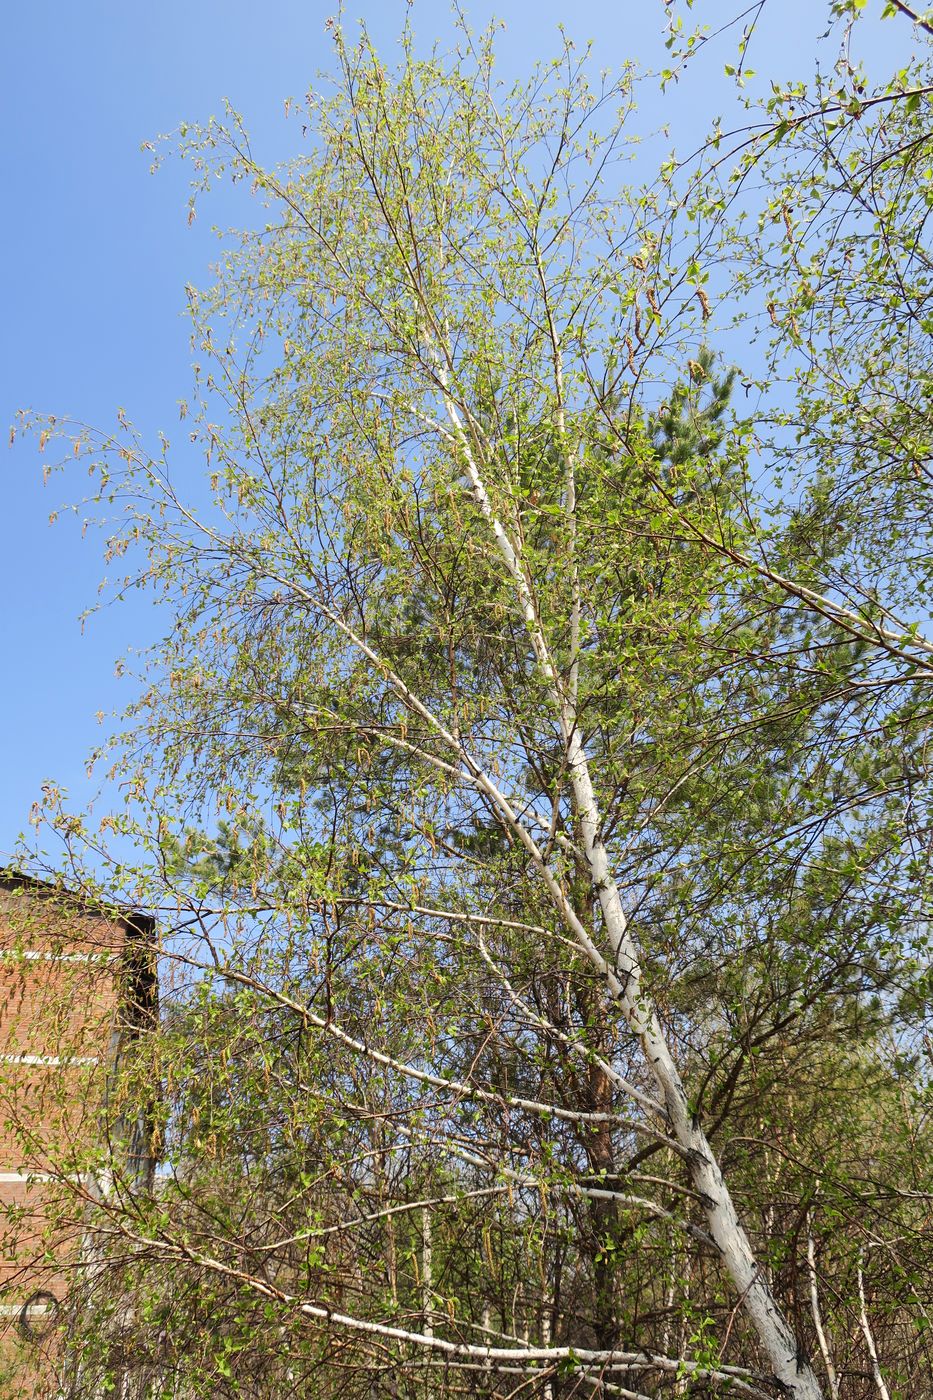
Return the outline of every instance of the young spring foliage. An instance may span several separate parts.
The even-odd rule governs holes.
[[[921,1300],[929,1282],[927,1089],[912,1035],[926,1017],[929,805],[927,701],[933,652],[916,615],[927,573],[924,294],[916,202],[895,193],[924,140],[916,104],[846,130],[789,206],[784,180],[826,128],[785,119],[735,167],[741,183],[753,162],[773,193],[758,225],[730,218],[716,165],[635,194],[621,184],[632,116],[631,76],[592,83],[573,45],[510,90],[496,80],[491,34],[421,59],[406,34],[397,70],[334,28],[335,87],[306,99],[307,154],[278,171],[257,166],[236,116],[184,136],[200,189],[221,177],[249,181],[264,211],[261,226],[229,242],[213,288],[189,295],[199,365],[189,444],[153,458],[133,434],[77,433],[116,526],[110,546],[158,596],[170,622],[114,760],[130,801],[109,824],[134,850],[106,873],[112,890],[157,911],[178,981],[162,1030],[141,1043],[124,1092],[162,1084],[153,1127],[163,1163],[152,1195],[115,1189],[98,1203],[101,1242],[75,1386],[126,1373],[149,1395],[410,1394],[454,1391],[627,1394],[845,1395],[838,1378],[871,1362],[908,1393],[928,1362]],[[753,423],[713,349],[707,265],[728,256],[743,317],[773,307],[775,387],[811,315],[810,355]],[[881,200],[876,248],[859,225],[803,258],[797,222],[850,197],[867,170]],[[91,831],[53,810],[75,872]],[[837,301],[847,284],[878,316],[847,314],[840,348]],[[800,469],[785,497],[776,482],[778,458]],[[894,296],[910,273],[913,304]]]

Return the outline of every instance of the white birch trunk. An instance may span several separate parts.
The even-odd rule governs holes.
[[[800,1352],[797,1342],[754,1255],[717,1162],[703,1131],[691,1114],[679,1071],[668,1046],[654,1009],[641,987],[641,971],[636,948],[630,937],[618,887],[610,872],[607,853],[600,837],[597,808],[586,757],[576,728],[568,734],[568,753],[572,783],[580,815],[584,847],[613,954],[614,968],[608,979],[632,1032],[637,1036],[662,1097],[674,1136],[686,1151],[692,1183],[702,1199],[710,1233],[747,1314],[768,1357],[774,1376],[796,1400],[820,1400],[822,1391],[815,1374]]]
[[[651,1001],[642,990],[640,962],[601,835],[602,824],[576,714],[577,656],[572,655],[568,692],[555,670],[525,567],[495,511],[456,403],[448,391],[447,367],[439,361],[438,372],[449,420],[462,453],[473,499],[489,527],[512,584],[534,653],[561,725],[569,774],[593,891],[598,899],[613,959],[609,967],[584,927],[568,908],[567,901],[527,833],[520,833],[538,858],[539,867],[563,917],[569,920],[582,950],[602,972],[644,1054],[659,1091],[672,1132],[686,1155],[693,1187],[700,1195],[713,1241],[770,1364],[773,1375],[793,1400],[823,1400],[821,1387],[758,1264],[714,1154],[699,1123],[692,1117],[683,1083]],[[571,541],[575,538],[573,463],[568,457],[567,503],[571,514]],[[559,407],[562,399],[559,346],[554,342]],[[578,590],[574,583],[572,630],[578,632]]]
[[[823,1323],[819,1300],[818,1283],[815,1256],[815,1248],[810,1213],[807,1212],[807,1255],[810,1289],[811,1311],[820,1352],[822,1357],[832,1400],[839,1400],[840,1393],[838,1380]]]
[[[433,1290],[433,1265],[431,1219],[429,1208],[422,1210],[422,1306],[424,1317],[424,1332],[426,1336],[433,1337],[433,1309],[434,1305]]]
[[[857,1272],[860,1312],[860,1325],[870,1357],[873,1376],[878,1394],[880,1400],[890,1400],[890,1394],[880,1368],[879,1356],[869,1322],[864,1287],[864,1278],[862,1266],[862,1256],[860,1251]]]
[[[549,1301],[545,1293],[543,1301],[540,1333],[542,1348],[550,1348],[552,1339],[551,1330],[551,1313]],[[553,1400],[553,1387],[552,1382],[549,1377],[545,1382],[542,1391],[543,1400]]]

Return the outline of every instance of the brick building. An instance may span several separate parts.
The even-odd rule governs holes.
[[[71,1282],[88,1269],[88,1252],[81,1226],[82,1204],[88,1209],[109,1190],[113,1171],[139,1179],[152,1172],[144,1112],[129,1113],[115,1101],[115,1075],[128,1044],[155,1016],[158,1003],[152,918],[134,912],[115,916],[69,895],[57,887],[10,872],[0,872],[0,1393],[5,1399],[59,1395],[55,1374],[62,1327],[67,1326]]]

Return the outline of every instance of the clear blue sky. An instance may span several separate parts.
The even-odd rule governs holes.
[[[32,407],[110,426],[118,406],[153,440],[160,426],[171,436],[189,385],[187,326],[181,315],[185,282],[204,282],[215,245],[209,222],[225,222],[223,196],[187,227],[185,169],[171,162],[154,178],[139,144],[179,124],[218,112],[226,95],[244,115],[260,158],[273,161],[292,148],[295,127],[283,121],[283,99],[304,92],[331,59],[324,24],[337,0],[166,0],[145,6],[116,0],[31,0],[5,7],[4,32],[2,180],[7,212],[1,229],[5,290],[0,347],[0,416],[11,422],[17,407]],[[67,492],[60,478],[43,491],[34,442],[4,452],[4,499],[0,524],[3,684],[0,688],[0,862],[11,849],[45,778],[54,778],[83,803],[93,792],[84,775],[85,755],[101,736],[94,713],[116,710],[131,697],[113,672],[116,657],[156,638],[161,619],[141,601],[112,607],[81,632],[77,616],[93,600],[103,569],[97,548],[70,521],[50,528],[47,518]],[[597,65],[614,67],[630,58],[647,67],[663,62],[661,0],[476,0],[465,7],[475,27],[496,13],[507,22],[499,50],[503,72],[517,74],[554,49],[561,21],[575,40],[594,39]],[[803,76],[811,69],[822,6],[815,0],[770,0],[770,14],[750,60],[763,77]],[[669,120],[685,146],[730,105],[721,49],[684,86],[663,99],[645,89],[642,118],[646,132]],[[387,53],[408,7],[403,0],[349,0],[347,20],[359,14]],[[451,32],[447,0],[416,0],[415,31],[425,43]],[[699,0],[695,12],[713,26],[742,6],[737,0]],[[910,40],[909,25],[879,29],[882,49],[905,52]]]

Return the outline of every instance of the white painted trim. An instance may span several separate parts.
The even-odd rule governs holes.
[[[17,1184],[39,1184],[62,1180],[81,1183],[93,1179],[92,1174],[88,1173],[69,1174],[63,1177],[53,1173],[37,1171],[30,1172],[0,1171],[0,1185]]]
[[[98,1056],[83,1056],[63,1057],[51,1055],[21,1054],[1,1054],[0,1063],[34,1066],[52,1067],[80,1065],[97,1065],[101,1062]]]
[[[98,962],[105,964],[120,961],[120,953],[95,953],[55,952],[13,949],[0,949],[0,960],[23,961],[41,961],[79,963],[93,963]]]

